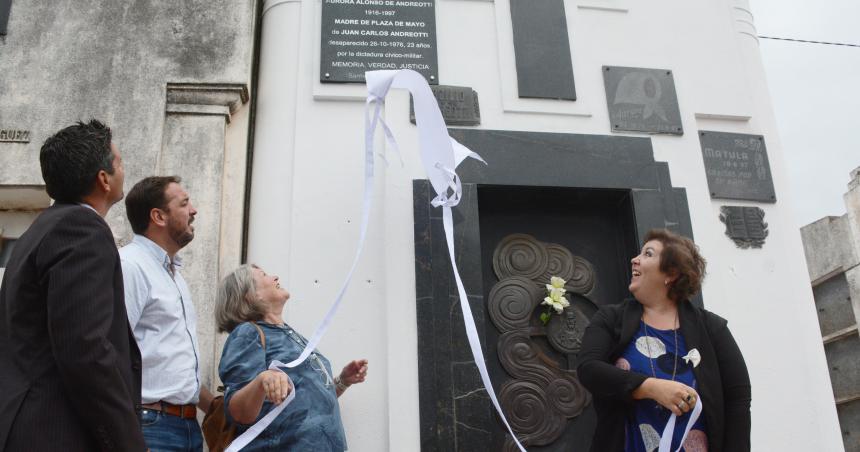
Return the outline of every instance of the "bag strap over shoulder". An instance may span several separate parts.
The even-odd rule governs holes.
[[[266,340],[265,335],[261,327],[255,322],[251,322],[253,326],[257,329],[260,335],[261,343],[263,349],[265,352],[266,346]]]
[[[265,352],[266,348],[266,340],[265,335],[261,327],[254,322],[250,322],[257,330],[259,332],[261,344],[264,352]],[[225,391],[225,387],[223,385],[218,386],[217,391],[222,393]]]

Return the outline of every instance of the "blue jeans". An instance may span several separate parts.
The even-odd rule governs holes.
[[[201,430],[196,419],[186,419],[153,410],[144,409],[140,413],[140,420],[146,445],[152,452],[202,452],[203,442]]]

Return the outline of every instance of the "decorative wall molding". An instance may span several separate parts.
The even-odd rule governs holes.
[[[735,0],[732,10],[735,22],[735,30],[739,33],[753,39],[758,44],[759,40],[754,22],[754,17],[750,9],[749,0]]]
[[[51,199],[46,192],[44,185],[2,185],[0,188],[0,205],[3,211],[38,211],[47,208],[51,205]]]
[[[231,115],[250,99],[247,84],[201,84],[167,83],[167,100],[166,113],[171,114],[212,115],[224,115],[228,124],[231,119]]]

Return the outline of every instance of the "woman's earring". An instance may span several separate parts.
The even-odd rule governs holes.
[[[664,281],[664,285],[668,286],[669,282],[670,281],[666,280]]]

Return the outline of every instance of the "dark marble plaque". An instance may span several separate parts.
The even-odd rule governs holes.
[[[442,85],[430,86],[437,101],[444,120],[447,125],[474,126],[480,124],[480,113],[477,94],[471,87],[463,87]],[[410,97],[410,121],[415,124],[414,104]]]
[[[542,98],[572,100],[576,99],[570,47],[566,18],[563,0],[511,0],[510,3],[519,97],[528,98]]]
[[[775,203],[776,197],[763,136],[709,131],[700,131],[699,135],[711,198],[745,200]]]
[[[612,130],[683,135],[683,130],[673,76],[671,70],[604,66],[603,71],[605,89]]]
[[[394,69],[412,69],[422,74],[432,84],[438,83],[437,53],[435,23],[435,0],[322,0],[320,82],[364,82],[364,72],[373,70]]]
[[[0,0],[0,36],[5,36],[7,33],[7,27],[11,6],[11,0]]]
[[[763,221],[764,217],[764,211],[760,208],[756,207],[734,206],[721,206],[720,220],[726,225],[726,235],[735,242],[739,248],[761,248],[768,234],[768,225]]]

